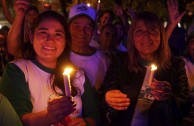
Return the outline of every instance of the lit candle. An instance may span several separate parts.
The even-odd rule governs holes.
[[[151,66],[150,77],[149,75],[148,85],[150,86],[153,80],[155,71],[157,70],[157,66],[153,64]]]
[[[71,73],[73,69],[71,68],[65,68],[63,73],[64,77],[64,81],[65,93],[66,96],[69,97],[71,96],[71,88],[70,77],[70,73]]]
[[[98,0],[97,9],[97,13],[99,11],[100,5],[100,0]]]
[[[91,6],[90,3],[87,3],[87,6],[90,7]]]

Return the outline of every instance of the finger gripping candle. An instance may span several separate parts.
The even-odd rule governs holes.
[[[71,88],[70,75],[71,71],[72,73],[72,68],[65,68],[63,73],[64,81],[65,95],[68,97],[72,96],[71,95]]]

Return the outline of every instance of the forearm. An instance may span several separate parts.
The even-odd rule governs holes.
[[[14,19],[12,17],[7,6],[6,0],[1,0],[2,7],[5,18],[9,21],[10,24],[12,24]]]
[[[18,16],[17,15],[12,25],[8,34],[7,47],[8,45],[8,52],[13,55],[17,57],[21,55],[21,51],[22,37],[21,32],[22,34],[23,22],[23,18],[22,18]]]
[[[49,126],[55,123],[53,120],[53,118],[49,117],[47,113],[47,110],[42,111],[37,113],[32,113],[24,114],[22,117],[22,123],[26,126]]]

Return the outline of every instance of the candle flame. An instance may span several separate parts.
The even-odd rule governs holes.
[[[69,67],[68,67],[64,69],[63,75],[69,75],[72,71],[73,69]]]
[[[153,71],[157,70],[157,66],[153,64],[151,66],[151,71]]]
[[[100,0],[98,0],[98,3],[100,3]]]

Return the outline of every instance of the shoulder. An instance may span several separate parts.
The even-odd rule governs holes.
[[[31,64],[33,63],[29,60],[22,59],[18,59],[18,60],[11,61],[10,63],[12,63],[16,65],[17,66],[22,69],[24,67],[30,64]]]
[[[11,62],[13,64],[19,68],[17,69],[20,69],[25,76],[25,79],[28,80],[29,78],[29,74],[31,73],[32,75],[34,71],[33,71],[36,66],[34,63],[33,64],[31,60],[19,59],[17,60],[15,60]]]

